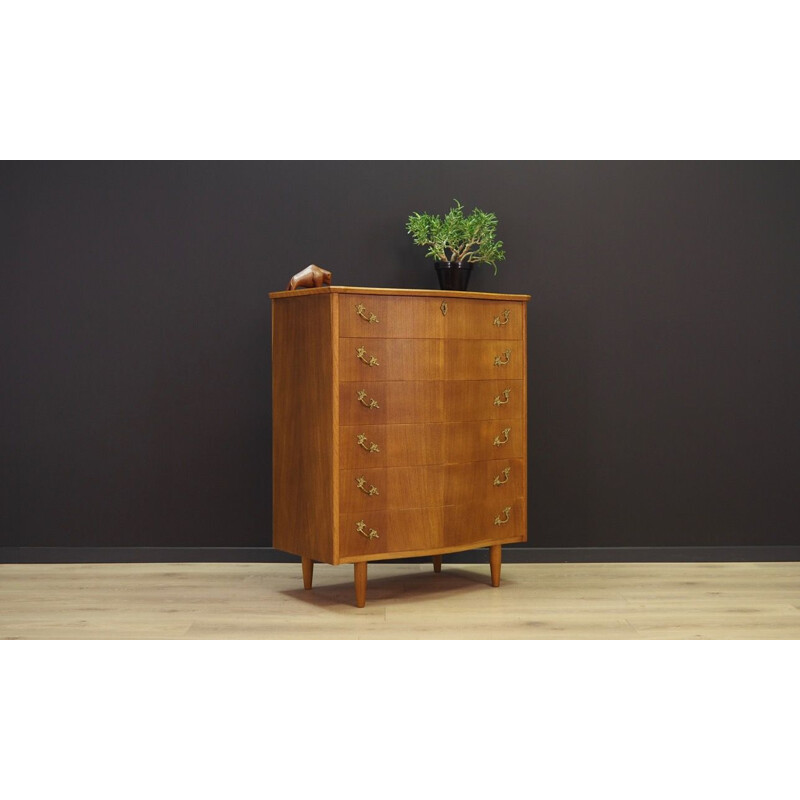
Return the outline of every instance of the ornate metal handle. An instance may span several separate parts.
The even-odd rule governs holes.
[[[510,389],[505,389],[501,395],[496,396],[493,402],[495,406],[499,406],[505,404],[509,402]],[[505,399],[501,399],[502,395]]]
[[[365,390],[361,390],[357,392],[357,398],[361,403],[363,405],[369,409],[376,409],[381,408],[375,399],[370,398],[368,403],[366,402],[367,394]]]
[[[509,441],[509,436],[511,428],[507,428],[502,431],[502,434],[506,437],[502,440],[500,439],[500,435],[496,436],[494,440],[493,445],[498,447],[503,445]]]
[[[503,485],[508,482],[510,473],[510,467],[506,467],[501,474],[495,477],[493,483],[495,486],[499,486]],[[505,477],[501,480],[501,475]]]
[[[369,496],[379,495],[378,489],[372,484],[368,490],[366,487],[366,478],[362,476],[355,479],[359,489]]]
[[[375,315],[371,313],[367,316],[366,307],[362,304],[357,304],[355,308],[357,315],[364,319],[370,323],[379,323],[378,319]]]
[[[375,357],[371,356],[367,360],[366,354],[366,350],[363,346],[356,349],[357,358],[370,367],[379,365],[379,363]]]
[[[446,316],[448,308],[448,306],[447,302],[443,300],[441,305],[440,308],[443,315],[444,316]]]
[[[379,538],[379,534],[376,530],[371,528],[368,531],[366,524],[363,520],[356,523],[356,528],[359,533],[366,538],[370,540]]]
[[[502,520],[500,514],[495,518],[494,523],[496,525],[500,525],[508,523],[510,520],[510,515],[511,507],[506,507],[502,510],[506,518]]]
[[[379,447],[376,443],[372,442],[368,447],[366,444],[366,440],[367,438],[365,434],[357,434],[357,445],[361,447],[365,450],[370,453],[376,452],[380,452]]]
[[[494,366],[504,366],[508,364],[510,360],[511,350],[507,348],[504,353],[505,357],[505,361],[502,360],[502,355],[495,357],[494,362]]]
[[[510,311],[509,309],[505,309],[501,315],[494,318],[493,324],[496,326],[506,325],[509,321]],[[502,317],[503,321],[500,321]]]

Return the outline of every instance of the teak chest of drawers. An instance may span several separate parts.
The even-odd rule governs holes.
[[[491,584],[499,585],[502,544],[527,540],[526,303],[530,296],[417,290],[326,287],[272,294],[273,427],[273,543],[276,548],[301,556],[305,588],[311,588],[313,562],[354,563],[356,606],[365,605],[367,561],[429,554],[438,573],[443,553],[490,546]]]

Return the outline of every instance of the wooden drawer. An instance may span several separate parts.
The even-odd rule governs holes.
[[[418,381],[346,382],[339,385],[339,424],[367,424],[429,422],[452,422],[487,419],[505,419],[523,417],[524,381],[503,379],[480,381]]]
[[[441,422],[444,418],[444,384],[440,381],[387,381],[383,382],[346,382],[340,384],[339,395],[339,419],[341,424],[379,424],[389,422],[399,424],[418,422]]]
[[[443,365],[444,349],[444,340],[435,339],[342,338],[339,341],[339,371],[341,381],[357,381],[362,382],[431,380],[445,378]]]
[[[494,461],[459,464],[379,468],[349,469],[340,471],[340,512],[345,513],[366,513],[382,509],[415,508],[439,505],[468,505],[480,497],[505,505],[523,496],[524,476],[524,463],[522,459],[503,459]]]
[[[444,484],[443,504],[447,506],[458,505],[469,505],[475,502],[477,498],[482,498],[493,504],[508,505],[523,496],[525,464],[523,460],[516,458],[444,466]]]
[[[366,513],[382,509],[417,508],[442,505],[442,499],[445,495],[446,467],[442,465],[428,466],[350,469],[340,471],[340,512],[345,513]]]
[[[339,546],[339,554],[342,558],[435,549],[443,547],[443,510],[441,506],[427,508],[384,510],[367,513],[340,513]],[[373,530],[375,538],[367,538]]]
[[[513,501],[499,502],[492,498],[485,498],[467,505],[444,507],[444,545],[450,547],[491,540],[506,540],[513,539],[522,541],[526,539],[525,513],[524,502],[521,498]]]
[[[341,337],[396,338],[448,338],[514,340],[522,340],[524,307],[523,303],[511,301],[471,300],[448,297],[431,298],[347,294],[339,296],[339,328]]]
[[[393,425],[341,426],[340,431],[339,457],[341,469],[361,469],[394,466],[416,466],[447,463],[456,464],[523,457],[525,445],[523,420],[474,421],[461,423],[436,423]]]
[[[525,350],[523,342],[475,340],[446,340],[444,344],[444,352],[445,378],[449,380],[522,379],[524,375]]]
[[[446,444],[447,463],[458,464],[479,461],[488,461],[504,459],[522,458],[525,453],[524,426],[521,418],[510,420],[478,421],[445,424],[443,437]]]
[[[440,308],[442,300],[434,297],[408,297],[348,294],[339,296],[339,328],[341,337],[373,338],[441,338],[444,334],[444,317]]]
[[[339,461],[341,469],[362,469],[391,466],[415,466],[431,464],[442,464],[445,460],[445,425],[441,423],[422,423],[424,424],[345,426],[340,427]]]
[[[505,378],[490,380],[456,380],[443,383],[443,421],[452,422],[520,418],[525,416],[523,380]]]
[[[463,339],[513,340],[523,339],[524,321],[524,304],[517,302],[482,300],[473,300],[446,298],[447,310],[445,320],[446,338]]]

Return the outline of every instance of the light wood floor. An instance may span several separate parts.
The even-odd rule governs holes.
[[[706,639],[800,639],[800,562],[782,563],[602,564],[504,564],[500,588],[489,586],[489,565],[446,565],[438,576],[427,564],[370,564],[366,608],[355,609],[352,566],[315,565],[313,590],[303,590],[300,564],[150,564],[0,565],[0,639]]]

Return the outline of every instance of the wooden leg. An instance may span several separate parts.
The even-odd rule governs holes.
[[[302,568],[304,589],[308,590],[312,588],[313,570],[313,565],[314,563],[312,559],[306,557],[302,557]]]
[[[356,599],[356,606],[362,609],[365,605],[366,599],[367,577],[367,561],[354,562],[355,593]]]
[[[432,558],[433,564],[433,568],[435,573],[440,573],[442,568],[442,555],[434,555]]]
[[[491,586],[498,587],[500,583],[501,567],[501,545],[494,545],[490,547]]]

